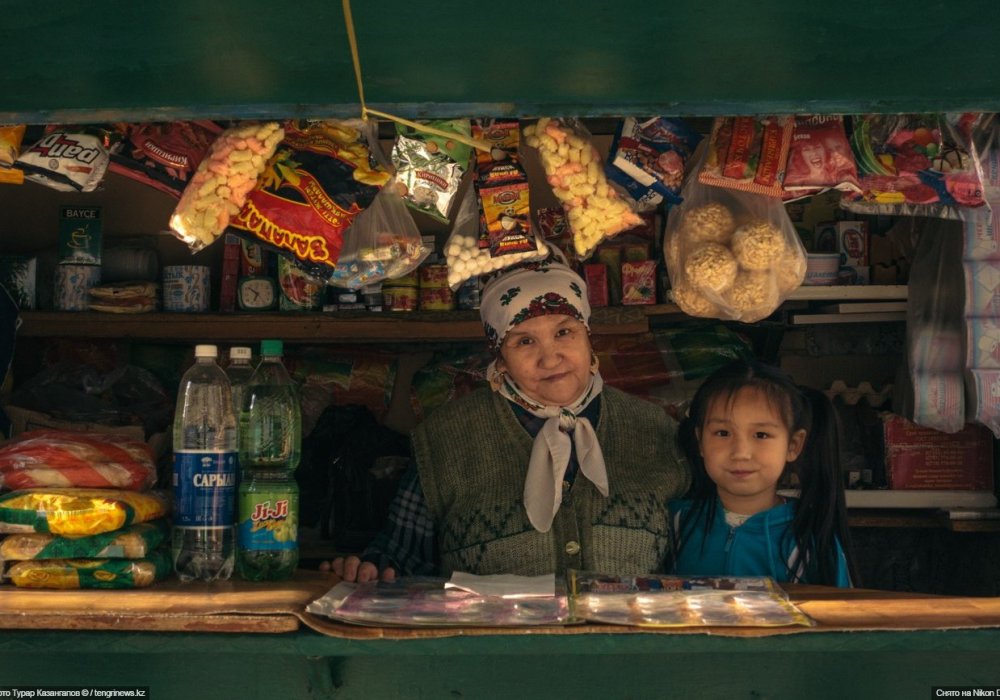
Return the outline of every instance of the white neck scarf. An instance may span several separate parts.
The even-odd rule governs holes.
[[[569,464],[572,448],[575,447],[581,474],[591,481],[603,497],[608,495],[608,478],[603,454],[594,429],[589,420],[579,415],[603,389],[603,379],[596,373],[583,393],[571,405],[564,407],[542,405],[526,397],[505,373],[496,390],[501,395],[522,407],[534,416],[547,419],[534,440],[524,487],[524,504],[530,522],[538,532],[548,532],[562,502],[564,477]],[[491,377],[497,373],[495,362],[487,369]]]

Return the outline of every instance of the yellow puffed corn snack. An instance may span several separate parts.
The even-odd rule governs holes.
[[[165,494],[156,492],[135,492],[113,489],[70,489],[36,489],[14,492],[0,496],[0,532],[43,532],[69,537],[83,537],[120,529],[132,523],[145,522],[165,516],[169,511],[169,500]]]

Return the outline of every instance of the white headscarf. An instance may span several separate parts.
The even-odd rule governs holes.
[[[603,388],[603,380],[596,371],[582,394],[571,404],[563,407],[540,404],[525,396],[509,376],[499,371],[495,359],[487,370],[492,388],[533,415],[547,419],[534,441],[524,486],[524,503],[529,520],[538,532],[548,532],[563,500],[562,486],[573,446],[583,475],[592,482],[603,496],[608,496],[608,478],[602,451],[590,421],[580,415]],[[509,330],[523,321],[542,315],[561,314],[576,318],[589,330],[590,309],[584,281],[565,264],[552,259],[536,263],[524,264],[489,281],[481,295],[481,315],[489,344],[497,355]]]

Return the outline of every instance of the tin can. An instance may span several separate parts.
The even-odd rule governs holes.
[[[427,288],[421,287],[419,293],[419,305],[421,310],[432,311],[449,311],[455,309],[455,295],[447,285],[439,288]]]
[[[382,304],[383,308],[389,311],[413,311],[417,309],[418,291],[416,286],[394,286],[383,286],[382,291]]]
[[[419,285],[421,289],[430,288],[438,289],[444,287],[448,287],[448,265],[424,265],[418,268],[419,274]]]

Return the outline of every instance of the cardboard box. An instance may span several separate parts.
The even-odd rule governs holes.
[[[58,249],[59,262],[67,264],[101,265],[102,230],[101,207],[86,206],[60,206]]]
[[[863,221],[831,221],[817,225],[815,236],[815,252],[839,253],[842,257],[838,284],[870,284],[869,240],[867,223]]]
[[[886,413],[882,415],[882,429],[887,480],[889,489],[967,490],[992,491],[994,484],[993,449],[992,433],[983,426],[970,424],[957,433],[950,434],[917,425],[898,415]]]

